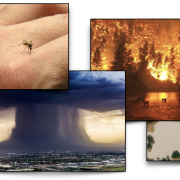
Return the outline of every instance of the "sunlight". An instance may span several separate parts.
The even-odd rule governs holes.
[[[12,130],[15,126],[15,108],[10,108],[12,109],[5,109],[0,111],[0,142],[4,141],[10,138],[12,131]]]
[[[117,110],[104,112],[100,113],[98,112],[93,112],[85,110],[81,110],[82,120],[83,118],[85,130],[87,134],[91,140],[97,143],[122,143],[122,145],[125,141],[125,116],[121,110]]]

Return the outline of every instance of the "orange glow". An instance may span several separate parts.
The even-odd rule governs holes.
[[[130,20],[117,20],[119,19],[111,20],[99,19],[97,20],[91,20],[92,37],[91,40],[92,47],[91,48],[91,70],[110,70],[114,59],[115,46],[114,39],[114,34],[121,31],[125,33],[128,41],[126,45],[127,50],[131,49],[134,60],[134,65],[137,71],[139,64],[140,60],[139,55],[139,48],[143,46],[146,40],[148,43],[148,54],[145,59],[148,61],[147,70],[153,77],[161,81],[165,81],[169,80],[175,83],[177,82],[178,70],[178,66],[177,66],[180,61],[180,43],[177,38],[180,37],[180,20],[133,20],[133,24],[132,33],[130,30]],[[94,54],[96,47],[100,47],[101,58],[102,62],[100,66],[96,67],[93,63]],[[156,59],[150,59],[150,50],[153,43],[155,48],[155,53],[162,53],[161,60],[157,61]],[[172,64],[172,55],[173,59],[174,64]],[[102,45],[103,40],[106,42]],[[173,51],[170,49],[173,48]]]

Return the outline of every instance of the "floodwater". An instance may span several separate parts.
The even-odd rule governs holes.
[[[147,134],[151,134],[154,137],[155,143],[153,144],[151,152],[148,152],[147,150],[147,158],[152,158],[155,160],[156,160],[158,156],[161,160],[164,156],[166,158],[168,154],[171,159],[172,152],[176,150],[178,150],[180,153],[180,145],[179,141],[180,133],[180,122],[178,121],[160,121],[158,122],[154,122],[147,125]]]
[[[134,102],[126,107],[126,120],[180,120],[180,108],[179,93],[177,92],[148,92],[150,93],[146,93],[144,97],[145,101],[149,101],[149,106],[144,106],[143,99],[143,97],[140,99]],[[162,102],[162,98],[167,98],[167,100],[166,102]]]

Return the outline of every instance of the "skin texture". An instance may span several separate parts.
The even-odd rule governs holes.
[[[7,5],[1,5],[0,8],[0,69],[0,89],[68,89],[68,4],[9,4]],[[17,45],[21,44],[23,39],[33,42],[31,55],[28,51],[28,47],[24,52],[25,47],[22,45],[18,46]],[[10,46],[15,46],[17,47],[8,47]]]

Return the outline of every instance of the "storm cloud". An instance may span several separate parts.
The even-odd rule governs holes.
[[[93,144],[83,129],[83,124],[80,123],[78,109],[83,109],[92,111],[103,112],[114,110],[120,110],[124,111],[125,107],[125,73],[120,71],[113,71],[115,72],[107,71],[96,72],[90,71],[70,71],[69,76],[69,90],[21,90],[15,90],[11,91],[5,90],[0,91],[0,108],[16,107],[16,118],[15,116],[16,126],[13,130],[9,141],[11,145],[23,146],[34,146],[38,145],[43,147],[47,146],[66,147],[74,146],[75,147],[93,145]],[[7,143],[5,142],[0,145],[5,144]]]

